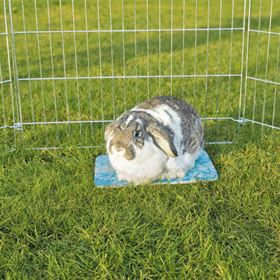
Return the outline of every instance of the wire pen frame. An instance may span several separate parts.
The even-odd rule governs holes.
[[[65,147],[104,147],[103,135],[106,124],[115,119],[124,111],[134,106],[142,100],[161,95],[172,95],[191,103],[201,116],[204,124],[207,144],[227,144],[234,143],[244,125],[251,124],[252,131],[260,130],[261,138],[270,131],[280,131],[280,103],[279,99],[280,75],[279,65],[280,55],[280,0],[244,0],[220,1],[178,0],[162,1],[72,0],[67,2],[53,1],[2,0],[0,7],[0,128],[1,138],[4,145],[14,148],[23,146],[36,149],[57,149]]]

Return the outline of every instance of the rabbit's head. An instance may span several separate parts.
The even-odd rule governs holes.
[[[177,157],[177,152],[173,142],[173,133],[166,127],[165,127],[160,123],[154,120],[150,120],[136,114],[128,113],[122,116],[106,128],[105,136],[107,151],[110,155],[117,155],[128,160],[133,160],[140,154],[143,149],[153,146],[153,153],[155,147],[159,150],[164,152],[169,157]]]

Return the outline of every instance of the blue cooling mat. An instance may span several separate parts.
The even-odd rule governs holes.
[[[183,178],[179,179],[175,179],[167,180],[169,179],[158,180],[152,183],[155,184],[182,184],[191,183],[199,181],[213,181],[218,179],[218,174],[207,152],[203,150],[200,155],[198,159],[196,160],[195,165],[192,169],[187,172]],[[129,185],[127,181],[122,181],[118,180],[116,173],[109,161],[108,155],[101,155],[96,158],[95,166],[95,170],[94,183],[96,187],[117,187]]]

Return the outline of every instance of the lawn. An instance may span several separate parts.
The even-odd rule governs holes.
[[[279,85],[267,84],[248,79],[246,89],[243,78],[240,106],[240,92],[242,65],[242,53],[243,1],[210,1],[196,1],[180,1],[174,0],[172,10],[169,1],[150,1],[148,8],[145,1],[124,1],[124,10],[120,1],[112,1],[110,22],[110,1],[76,1],[73,10],[70,1],[41,1],[25,1],[13,0],[12,7],[15,51],[19,81],[12,84],[12,92],[9,83],[0,83],[0,127],[21,121],[25,124],[22,131],[0,129],[0,278],[7,279],[267,279],[280,279],[280,144],[280,132],[259,125],[239,124],[232,121],[205,121],[206,141],[234,141],[229,145],[205,145],[221,177],[216,182],[187,185],[148,186],[106,189],[96,189],[93,184],[93,169],[95,156],[105,152],[103,136],[104,120],[111,120],[140,100],[157,95],[174,95],[192,103],[203,117],[238,117],[240,108],[243,117],[280,127]],[[248,69],[243,65],[249,76],[279,82],[279,36],[251,32],[248,53]],[[261,1],[262,14],[259,22],[259,1],[253,1],[252,10],[251,29],[269,30],[270,1]],[[0,4],[0,82],[9,79],[6,43],[3,8]],[[280,2],[274,0],[271,30],[279,33]],[[175,29],[201,27],[232,27],[237,29],[220,31],[214,30],[160,31],[171,27]],[[84,30],[87,24],[88,30],[136,29],[140,32],[88,32],[60,32],[59,30]],[[92,121],[97,123],[32,125],[26,123],[43,122],[66,122],[75,120]],[[60,150],[32,150],[31,147],[66,147]],[[88,149],[78,149],[76,145],[97,147]],[[142,76],[142,78],[122,78],[122,76]],[[226,74],[209,77],[205,74]],[[155,31],[146,33],[147,26]],[[51,30],[58,32],[35,32]],[[54,81],[51,77],[63,78]],[[75,26],[72,19],[74,12]]]

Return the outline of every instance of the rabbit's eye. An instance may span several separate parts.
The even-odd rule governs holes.
[[[140,138],[142,135],[142,131],[140,130],[138,130],[134,132],[134,138]]]

